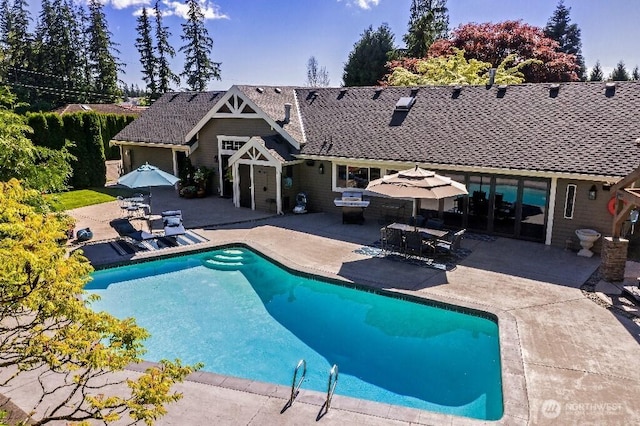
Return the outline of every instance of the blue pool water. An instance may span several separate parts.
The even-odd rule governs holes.
[[[325,392],[330,368],[337,363],[340,372],[336,393],[358,398],[481,419],[498,420],[503,413],[498,328],[492,320],[451,310],[425,305],[294,275],[247,249],[239,248],[196,254],[97,271],[86,288],[88,292],[100,295],[102,299],[92,305],[95,310],[104,310],[120,318],[133,317],[153,335],[144,343],[148,351],[145,358],[151,361],[179,358],[186,363],[204,362],[206,371],[290,386],[294,368],[301,357],[306,360],[308,369],[303,388]]]

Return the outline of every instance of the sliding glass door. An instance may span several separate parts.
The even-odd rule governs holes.
[[[532,179],[509,176],[481,175],[469,174],[467,175],[448,175],[457,181],[466,184],[468,192],[468,196],[447,200],[451,205],[446,205],[444,209],[445,225],[453,227],[465,227],[470,230],[474,230],[509,237],[544,242],[545,236],[547,207],[549,194],[549,179]]]

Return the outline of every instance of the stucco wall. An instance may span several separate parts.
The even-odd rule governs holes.
[[[557,185],[556,203],[554,211],[554,221],[551,245],[565,248],[566,240],[571,239],[574,250],[579,248],[579,240],[575,234],[575,230],[583,228],[593,229],[601,233],[603,237],[611,234],[611,229],[613,216],[607,211],[607,204],[614,193],[603,190],[602,182],[580,181],[560,179]],[[564,214],[567,186],[569,184],[576,184],[575,204],[572,219],[565,219]],[[598,197],[594,200],[588,200],[588,192],[592,185],[596,186]],[[600,253],[602,238],[597,241],[592,250]]]

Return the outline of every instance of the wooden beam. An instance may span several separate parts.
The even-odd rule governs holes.
[[[622,225],[629,217],[629,214],[631,210],[640,206],[640,192],[634,188],[623,188],[616,191],[616,207],[615,211],[616,213],[614,217],[612,227],[613,237],[620,237]]]
[[[610,191],[614,192],[618,190],[629,186],[633,184],[638,180],[640,180],[640,167],[626,176],[611,187]]]

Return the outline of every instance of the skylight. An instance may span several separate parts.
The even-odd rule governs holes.
[[[407,111],[411,108],[415,101],[415,97],[401,97],[397,102],[395,106],[395,110],[398,111]]]

